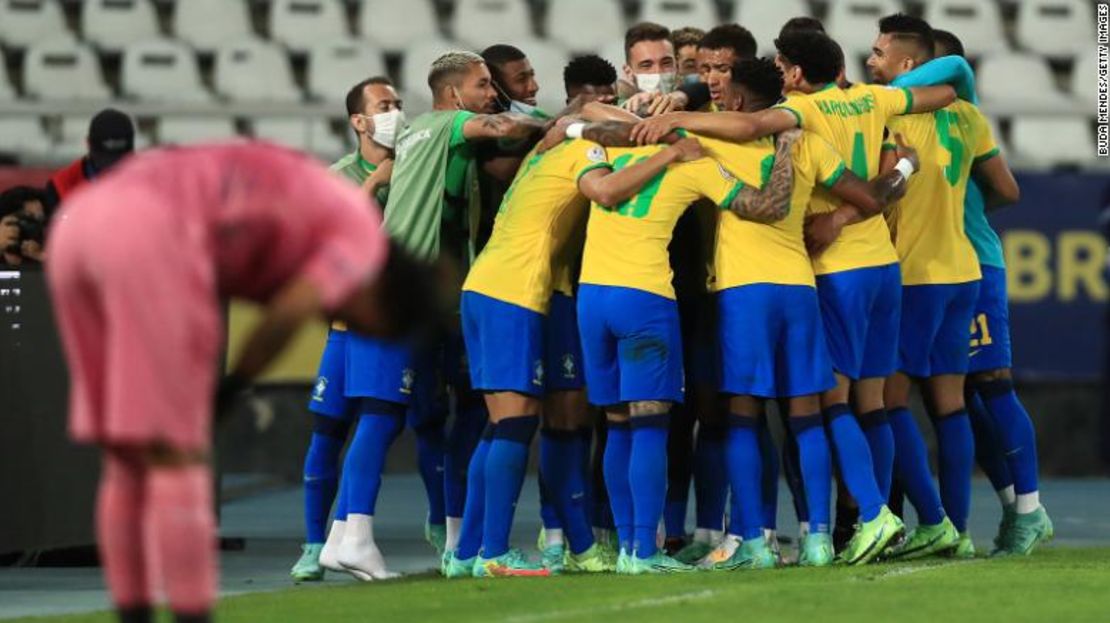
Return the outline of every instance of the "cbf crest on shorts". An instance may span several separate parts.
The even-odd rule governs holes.
[[[400,391],[404,394],[411,394],[415,379],[415,374],[413,368],[406,368],[402,371],[401,380],[401,386]]]
[[[323,402],[325,393],[329,382],[326,376],[320,376],[314,386],[311,400],[317,402]]]

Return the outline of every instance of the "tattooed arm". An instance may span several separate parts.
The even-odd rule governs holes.
[[[742,219],[762,223],[772,223],[782,220],[789,214],[794,183],[792,148],[801,135],[801,130],[794,129],[779,134],[776,140],[775,159],[770,178],[760,189],[745,185],[727,208]]]
[[[517,113],[508,113],[474,115],[463,124],[463,135],[468,140],[497,139],[518,139],[525,138],[542,131],[547,127],[547,122]]]

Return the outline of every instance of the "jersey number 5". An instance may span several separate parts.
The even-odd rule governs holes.
[[[950,186],[955,187],[959,182],[966,151],[965,145],[958,134],[953,134],[953,129],[957,128],[960,120],[955,112],[941,109],[934,112],[934,118],[941,148],[949,152],[950,156],[949,164],[944,167],[945,178]]]

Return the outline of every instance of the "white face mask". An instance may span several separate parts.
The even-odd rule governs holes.
[[[372,141],[386,148],[391,149],[395,146],[396,137],[405,126],[406,122],[405,116],[403,111],[399,109],[395,109],[387,112],[379,113],[369,116],[373,123],[373,132],[368,136]]]
[[[634,75],[637,88],[641,91],[649,93],[668,93],[674,90],[676,82],[676,73],[636,73]]]
[[[509,111],[518,113],[530,116],[534,116],[537,109],[537,107],[522,101],[514,100],[510,101]]]

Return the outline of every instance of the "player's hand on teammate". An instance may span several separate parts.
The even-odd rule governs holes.
[[[367,177],[362,186],[365,191],[372,195],[381,187],[389,184],[392,174],[394,161],[392,158],[383,160],[373,172]]]
[[[569,114],[558,119],[545,134],[543,138],[537,146],[537,153],[544,153],[556,146],[566,139],[566,130],[571,124],[582,120]]]
[[[633,95],[623,103],[623,108],[643,118],[649,118],[684,109],[686,96],[680,93],[663,94],[640,92]]]
[[[705,156],[704,151],[700,143],[697,139],[690,137],[686,137],[678,140],[668,147],[678,153],[678,162],[687,162],[699,159]]]
[[[920,162],[916,149],[906,143],[903,136],[898,132],[894,137],[896,147],[895,154],[900,159],[907,159],[914,165],[914,171],[920,171]]]
[[[631,140],[640,145],[645,145],[658,143],[669,134],[679,128],[679,116],[674,114],[667,114],[646,119],[636,124],[633,128],[630,135]]]

